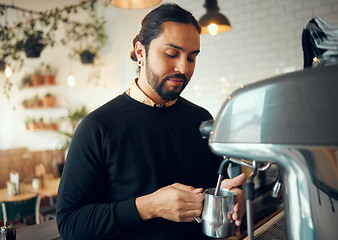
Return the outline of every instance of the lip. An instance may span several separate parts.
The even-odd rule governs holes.
[[[183,85],[184,81],[183,79],[177,78],[171,78],[169,79],[168,80],[168,81],[171,85],[179,87]]]

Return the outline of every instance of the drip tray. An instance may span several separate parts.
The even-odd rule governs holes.
[[[287,239],[286,234],[286,227],[285,222],[284,211],[282,211],[263,225],[256,230],[254,232],[254,240],[285,240]],[[245,238],[245,240],[249,239]]]

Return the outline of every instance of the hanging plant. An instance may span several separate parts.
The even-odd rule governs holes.
[[[96,55],[97,54],[90,52],[92,51],[86,50],[85,50],[80,53],[81,61],[84,64],[92,64],[94,63],[94,59]]]
[[[84,25],[79,25],[78,23],[70,22],[67,24],[66,37],[63,42],[73,43],[74,46],[73,49],[72,57],[80,57],[82,64],[93,64],[95,58],[99,55],[99,51],[104,47],[107,42],[108,37],[105,31],[105,26],[106,20],[102,17],[98,17],[97,13],[94,7],[90,6],[88,10],[91,21]]]
[[[44,32],[40,30],[35,30],[35,24],[33,23],[27,26],[26,26],[24,30],[23,29],[24,37],[24,38],[16,42],[15,49],[17,51],[24,51],[27,58],[39,58],[42,51],[47,45],[54,46],[55,40],[50,37],[50,35],[45,35],[44,37]]]
[[[36,58],[40,57],[40,54],[45,47],[47,45],[42,42],[42,36],[43,32],[42,31],[38,31],[31,35],[28,35],[26,42],[23,45],[24,50],[27,58]]]

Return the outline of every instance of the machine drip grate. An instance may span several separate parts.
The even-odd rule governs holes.
[[[253,238],[256,240],[285,240],[287,239],[286,235],[286,231],[285,220],[284,216],[280,216],[280,218],[265,230]]]

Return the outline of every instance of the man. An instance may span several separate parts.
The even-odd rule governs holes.
[[[200,50],[200,28],[196,20],[192,15],[175,4],[163,4],[148,14],[142,22],[142,29],[134,40],[134,50],[130,56],[139,66],[139,77],[127,91],[94,111],[85,118],[78,127],[71,144],[60,184],[57,202],[57,221],[59,230],[63,239],[181,239],[208,239],[203,234],[199,224],[194,221],[194,216],[201,216],[203,198],[200,193],[207,188],[215,187],[218,177],[217,172],[221,159],[211,153],[206,140],[201,138],[199,127],[202,121],[213,118],[207,111],[180,97],[181,93],[193,75],[196,58]],[[224,180],[222,186],[238,192],[238,200],[232,218],[239,227],[243,213],[243,195],[241,190],[234,188],[244,182],[246,178],[244,174],[231,180]]]

